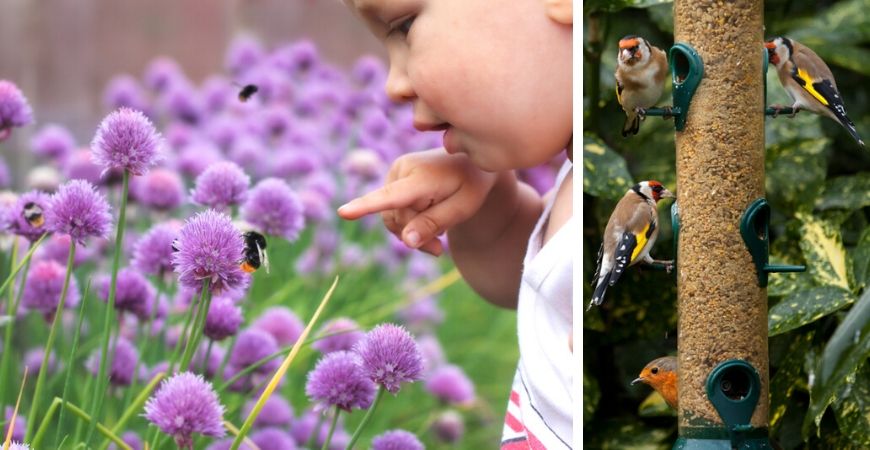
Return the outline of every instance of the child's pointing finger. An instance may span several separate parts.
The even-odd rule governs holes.
[[[388,184],[361,197],[354,199],[337,209],[339,216],[347,220],[354,220],[366,215],[383,211],[408,207],[414,204],[419,199],[427,195],[426,188],[417,181],[411,178],[403,178]]]

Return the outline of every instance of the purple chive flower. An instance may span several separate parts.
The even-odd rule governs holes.
[[[12,435],[12,441],[23,441],[26,430],[26,420],[19,409],[19,413],[16,417],[15,426]],[[14,408],[10,406],[7,406],[4,411],[5,419],[2,427],[3,433],[2,435],[4,440],[8,432],[12,417],[14,412]]]
[[[189,177],[196,177],[202,173],[210,165],[222,160],[222,156],[219,149],[209,142],[200,141],[196,141],[182,148],[176,163],[176,168],[183,174]]]
[[[304,225],[303,207],[298,197],[289,186],[282,180],[274,178],[268,178],[261,181],[250,191],[247,201],[242,205],[241,210],[242,217],[248,222],[259,228],[263,233],[275,236],[281,236],[290,241],[294,241],[298,236]]]
[[[314,440],[315,448],[320,448],[325,442],[333,415],[333,411],[329,410],[322,413],[317,409],[311,408],[304,412],[301,416],[292,422],[290,428],[290,432],[298,446],[305,446],[311,437],[312,433],[316,432],[316,436]],[[329,448],[331,450],[340,450],[345,448],[349,442],[350,437],[343,428],[343,416],[340,415]],[[319,429],[315,430],[319,423]]]
[[[87,181],[93,184],[100,184],[101,180],[101,176],[102,169],[97,165],[93,161],[90,150],[86,149],[79,149],[74,152],[64,161],[62,171],[64,176],[69,180],[78,179]]]
[[[40,346],[27,351],[24,357],[24,365],[28,371],[28,376],[36,376],[41,369],[42,361],[44,355],[44,350]],[[57,364],[54,350],[49,354],[48,365],[48,374],[54,373],[57,368]]]
[[[231,365],[241,369],[251,365],[263,358],[272,354],[279,350],[278,344],[273,336],[266,332],[256,329],[246,329],[239,334],[231,353],[229,363]],[[270,373],[279,367],[281,362],[279,358],[274,358],[259,367],[255,372],[264,373]]]
[[[22,305],[31,310],[38,311],[47,316],[53,314],[58,307],[66,270],[64,266],[52,260],[44,260],[33,263],[29,271],[22,294]],[[80,296],[75,276],[70,278],[65,306],[72,307],[78,304]]]
[[[192,200],[197,204],[210,207],[220,211],[225,210],[230,206],[237,205],[245,199],[250,182],[250,178],[237,164],[227,161],[221,161],[210,166],[197,177],[194,188],[191,193]]]
[[[228,102],[233,98],[235,93],[234,88],[226,78],[218,75],[212,75],[203,82],[200,88],[200,95],[208,112],[212,114],[217,113],[225,109]]]
[[[364,88],[375,86],[381,86],[386,77],[386,69],[384,63],[378,58],[374,56],[366,55],[357,59],[351,71],[351,79],[361,87]]]
[[[240,125],[240,120],[232,114],[223,114],[214,118],[207,123],[205,127],[205,134],[209,141],[223,151],[229,150],[238,139],[243,135]]]
[[[162,95],[161,101],[165,110],[169,113],[171,117],[179,121],[193,125],[199,124],[203,116],[204,107],[196,89],[185,78],[181,78],[171,85]]]
[[[231,42],[228,48],[225,59],[225,66],[229,72],[235,75],[239,75],[258,64],[264,57],[266,52],[261,42],[252,36],[246,35],[241,35],[234,38]]]
[[[10,444],[9,450],[31,450],[31,447],[27,444],[21,442],[17,442],[11,441]]]
[[[286,307],[278,306],[271,307],[264,311],[258,319],[253,323],[252,328],[261,330],[273,336],[277,343],[282,346],[290,345],[294,344],[301,334],[304,328],[304,324],[293,311]]]
[[[40,247],[37,251],[38,258],[53,260],[62,264],[66,264],[69,254],[71,239],[69,235],[51,235]],[[74,258],[74,267],[78,267],[83,263],[92,259],[99,251],[92,247],[86,247],[78,246]]]
[[[16,127],[21,127],[27,125],[33,121],[33,115],[32,110],[27,100],[17,86],[9,81],[0,79],[0,141],[5,140],[11,133],[11,128]]]
[[[259,430],[251,434],[251,440],[262,450],[296,450],[297,447],[295,442],[291,436],[286,432],[278,428],[274,428],[270,427]]]
[[[436,369],[429,375],[425,385],[426,390],[443,402],[456,405],[469,404],[475,400],[475,392],[474,385],[461,368],[454,365],[445,365]]]
[[[399,319],[410,329],[419,332],[430,330],[434,328],[444,320],[444,314],[434,297],[423,297],[404,307],[397,312]]]
[[[67,234],[78,243],[83,244],[86,237],[91,237],[103,238],[110,232],[111,222],[110,208],[104,196],[96,191],[95,187],[87,181],[79,180],[72,180],[61,185],[56,193],[51,197],[49,206],[45,213],[46,227],[53,232]]]
[[[155,303],[155,289],[144,275],[136,269],[124,268],[118,271],[115,298],[115,308],[121,312],[129,312],[133,314],[141,321],[146,321],[150,319],[150,315]],[[108,301],[111,280],[109,276],[104,276],[97,282],[98,294],[103,301]]]
[[[365,372],[372,381],[383,386],[392,394],[396,394],[399,390],[402,383],[416,381],[422,379],[422,356],[418,347],[412,336],[403,327],[388,323],[380,325],[369,331],[363,340],[355,347],[355,351],[360,355]]]
[[[266,136],[270,138],[276,138],[282,136],[290,130],[293,124],[293,118],[288,109],[284,106],[274,105],[263,110],[259,119],[262,123]]]
[[[243,320],[242,311],[231,299],[224,297],[217,297],[212,300],[207,315],[204,330],[204,334],[210,339],[214,341],[219,341],[236,334]]]
[[[323,336],[313,343],[312,347],[325,354],[337,351],[346,350],[351,350],[360,341],[364,338],[365,334],[360,328],[356,322],[349,318],[344,317],[340,317],[327,322],[320,330],[317,336]]]
[[[183,372],[163,381],[159,389],[146,403],[144,417],[159,428],[163,432],[172,436],[180,448],[193,448],[193,433],[216,437],[223,437],[225,433],[223,425],[223,414],[225,410],[211,384],[198,375],[188,372]]]
[[[138,352],[132,343],[123,337],[118,337],[114,350],[114,355],[111,359],[111,366],[109,376],[110,381],[113,385],[120,386],[129,386],[131,383],[135,374],[136,365],[139,358]],[[95,375],[98,373],[101,356],[99,348],[91,356],[86,364],[87,368]]]
[[[184,199],[184,184],[179,174],[173,171],[162,168],[157,168],[143,176],[135,178],[131,186],[131,192],[136,200],[140,203],[155,210],[162,211],[168,211],[179,207],[182,203]]]
[[[368,379],[355,354],[345,351],[337,351],[324,356],[307,376],[306,393],[312,401],[317,401],[329,406],[335,406],[349,412],[352,408],[367,409],[374,400],[375,387],[372,381]]]
[[[415,435],[407,431],[397,429],[388,431],[373,438],[371,449],[374,450],[424,450],[424,446]]]
[[[176,244],[177,251],[171,256],[175,272],[180,274],[179,281],[180,285],[201,293],[203,280],[209,280],[209,289],[216,293],[242,286],[248,277],[240,268],[239,263],[244,251],[243,235],[233,226],[229,216],[210,210],[197,214],[186,222],[180,231]]]
[[[128,108],[145,112],[147,114],[150,108],[143,89],[139,83],[133,76],[125,74],[113,77],[109,82],[103,94],[103,103],[108,109],[113,110],[121,108]]]
[[[447,410],[440,414],[432,425],[432,429],[436,438],[442,442],[449,443],[454,443],[460,441],[465,431],[464,421],[461,415],[456,410]]]
[[[148,88],[158,92],[163,92],[183,77],[182,71],[176,62],[170,58],[166,57],[157,57],[150,62],[147,67],[144,76],[144,83]]]
[[[62,126],[54,124],[50,124],[41,128],[37,134],[35,134],[31,140],[31,146],[35,154],[42,158],[57,161],[62,161],[74,151],[76,147],[75,139],[68,129]]]
[[[254,423],[254,427],[282,427],[290,425],[294,418],[294,413],[291,405],[282,397],[278,395],[272,395],[266,400],[260,413]],[[246,402],[242,410],[242,419],[246,418],[250,413],[255,405],[256,401],[252,399]]]
[[[226,354],[224,348],[219,345],[212,345],[211,352],[209,355],[208,351],[208,344],[203,342],[195,353],[190,365],[198,370],[203,367],[204,367],[203,375],[208,378],[213,378],[217,373],[221,365]],[[206,356],[208,356],[208,360],[206,360]]]
[[[133,251],[132,266],[137,270],[147,275],[156,275],[160,276],[173,271],[172,260],[172,256],[173,252],[172,247],[174,240],[178,238],[180,229],[180,225],[174,222],[155,225],[143,236],[138,240]]]
[[[429,374],[437,368],[446,363],[446,358],[442,347],[436,336],[432,334],[425,334],[417,338],[417,343],[422,355],[424,373]]]
[[[126,108],[122,108],[106,116],[101,123],[91,144],[94,162],[104,168],[104,175],[111,169],[125,170],[134,175],[144,175],[158,159],[162,139],[149,119],[139,111]]]
[[[241,167],[247,172],[260,175],[266,171],[260,168],[265,165],[267,150],[263,143],[258,139],[247,135],[241,137],[235,141],[228,154],[229,159]]]
[[[9,208],[6,212],[6,216],[7,229],[14,234],[25,237],[31,242],[38,240],[44,233],[48,231],[45,225],[45,214],[49,208],[50,202],[50,196],[43,192],[34,190],[24,194],[19,197],[13,207]],[[36,215],[31,220],[27,220],[25,217],[28,213]]]
[[[125,433],[121,436],[121,440],[131,447],[134,450],[140,450],[144,449],[142,440],[137,433],[130,431]],[[117,450],[117,446],[113,443],[108,446],[108,450]]]

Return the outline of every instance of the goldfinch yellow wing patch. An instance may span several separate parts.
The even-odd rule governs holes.
[[[830,100],[820,93],[816,88],[817,83],[815,81],[804,69],[797,68],[792,74],[792,78],[802,87],[822,104],[828,106]]]

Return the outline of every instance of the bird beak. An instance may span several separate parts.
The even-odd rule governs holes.
[[[629,49],[623,49],[622,52],[623,58],[624,60],[628,60],[632,58],[633,56],[633,52]]]
[[[642,377],[639,377],[635,379],[629,384],[634,385],[638,383],[644,381]]]
[[[661,198],[676,198],[674,194],[670,191],[666,189],[663,189],[660,195]]]

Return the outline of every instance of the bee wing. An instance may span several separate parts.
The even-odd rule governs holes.
[[[257,244],[257,248],[259,257],[262,265],[265,269],[267,274],[270,274],[270,266],[267,252]]]

